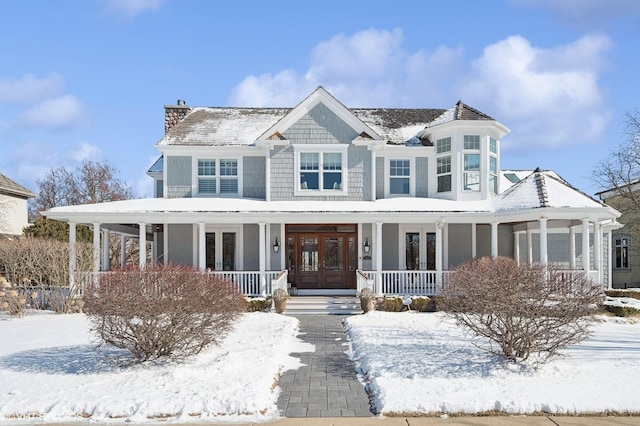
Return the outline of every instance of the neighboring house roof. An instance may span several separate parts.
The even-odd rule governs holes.
[[[28,198],[35,197],[35,194],[31,191],[8,178],[4,175],[0,173],[0,193],[26,199]]]
[[[628,182],[628,184],[624,183],[617,187],[608,188],[598,192],[595,194],[603,201],[621,194],[622,193],[629,194],[629,191],[634,192],[640,190],[640,179]]]

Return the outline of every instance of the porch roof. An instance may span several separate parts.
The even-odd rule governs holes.
[[[431,198],[391,198],[372,201],[270,201],[241,198],[184,198],[170,199],[160,198],[125,200],[96,204],[57,207],[42,213],[48,217],[65,221],[88,222],[108,222],[119,221],[120,223],[178,221],[224,220],[240,223],[249,219],[256,221],[282,220],[303,222],[325,220],[345,221],[378,220],[386,221],[427,220],[465,223],[476,222],[509,222],[535,220],[543,215],[548,218],[577,219],[584,217],[596,217],[600,219],[616,219],[620,214],[615,210],[589,197],[548,172],[537,170],[501,194],[488,200],[474,201],[459,201]]]

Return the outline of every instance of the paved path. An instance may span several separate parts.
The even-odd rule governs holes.
[[[278,383],[282,390],[278,400],[278,407],[284,417],[369,417],[374,415],[370,410],[368,395],[363,386],[356,378],[355,363],[350,360],[345,352],[348,348],[346,335],[342,323],[344,316],[328,315],[300,315],[295,317],[300,320],[301,340],[315,345],[315,352],[295,353],[291,355],[301,359],[303,366],[296,370],[286,371]]]

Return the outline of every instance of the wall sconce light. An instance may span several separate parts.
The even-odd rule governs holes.
[[[365,254],[369,254],[370,252],[370,245],[367,237],[363,246],[363,249]]]
[[[273,252],[275,253],[279,253],[280,247],[277,237],[276,236],[273,246]]]

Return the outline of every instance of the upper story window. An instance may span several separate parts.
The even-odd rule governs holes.
[[[411,168],[409,159],[391,159],[389,162],[389,193],[392,195],[411,195],[410,185]]]
[[[478,135],[464,135],[464,149],[467,150],[480,150],[480,136]]]
[[[198,195],[237,195],[239,192],[238,175],[238,159],[199,159],[197,171]]]
[[[464,190],[476,191],[480,191],[480,154],[466,154],[465,152],[464,157],[463,187]]]
[[[452,184],[451,175],[451,155],[446,156],[438,157],[437,160],[437,190],[440,194],[440,192],[450,192]]]
[[[448,138],[438,139],[436,142],[436,153],[439,154],[444,153],[451,152],[451,137],[446,137]]]
[[[497,154],[497,141],[495,138],[491,137],[490,136],[489,143],[489,149],[492,154]]]
[[[615,236],[613,241],[614,243],[614,263],[613,267],[616,269],[630,269],[629,258],[629,237],[626,235],[622,235],[620,236]]]
[[[489,156],[489,189],[492,194],[497,194],[498,188],[498,179],[497,162],[497,158],[494,156]]]
[[[326,151],[315,146],[307,147],[296,147],[297,153],[296,152],[297,174],[296,194],[301,195],[308,195],[319,192],[335,192],[341,194],[346,194],[345,181],[346,183],[346,148],[338,148],[342,152],[336,152],[336,146],[327,147]]]

